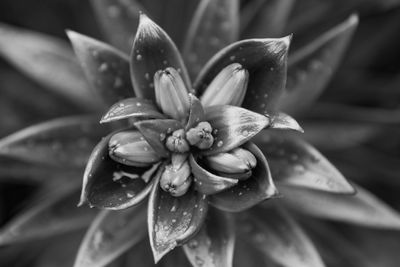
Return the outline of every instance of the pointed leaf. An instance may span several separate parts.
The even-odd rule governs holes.
[[[356,224],[369,227],[388,229],[400,229],[400,217],[399,213],[367,191],[358,186],[356,188],[357,194],[353,196],[348,196],[340,195],[319,191],[289,186],[280,185],[279,188],[283,196],[282,201],[290,207],[296,210],[313,216]]]
[[[67,186],[63,185],[62,188],[51,188],[56,191],[46,194],[28,208],[22,211],[14,218],[9,221],[0,231],[0,244],[2,245],[47,238],[56,235],[76,230],[89,225],[96,212],[87,208],[77,208],[76,203],[79,198],[78,186]],[[76,172],[74,176],[80,176]]]
[[[197,163],[195,159],[191,153],[189,159],[191,168],[194,178],[195,186],[196,190],[204,194],[214,194],[220,192],[229,188],[237,184],[239,180],[220,176],[214,174],[208,171]]]
[[[205,115],[203,107],[200,101],[197,97],[192,94],[189,94],[190,104],[189,116],[187,124],[185,128],[187,130],[191,129],[190,128],[194,127],[200,122],[204,120],[204,117]]]
[[[227,213],[218,211],[219,210],[211,209],[210,210],[205,223],[199,233],[183,246],[183,248],[188,258],[194,267],[200,267],[204,266],[213,267],[231,267],[232,265],[235,239],[235,234],[232,216]]]
[[[107,106],[111,105],[120,100],[125,98],[134,96],[134,92],[131,83],[129,69],[129,56],[104,43],[73,31],[67,31],[67,34],[73,46],[76,55],[89,82],[90,82],[93,89],[103,102]]]
[[[159,26],[149,19],[146,15],[142,14],[140,17],[139,25],[133,46],[131,56],[131,76],[136,96],[152,100],[155,100],[154,83],[154,74],[158,71],[171,67],[177,70],[181,75],[187,89],[191,88],[188,74],[178,50],[173,42],[164,30],[162,30]]]
[[[166,157],[169,155],[169,151],[166,150],[165,146],[165,142],[167,135],[171,134],[174,130],[182,129],[183,127],[180,122],[175,120],[169,119],[156,119],[154,120],[149,120],[137,122],[135,123],[135,127],[141,132],[146,140],[151,146],[154,150],[158,152],[162,157]]]
[[[177,246],[183,244],[196,234],[200,229],[207,213],[208,206],[206,196],[190,189],[186,194],[180,197],[174,197],[161,189],[158,183],[153,188],[149,199],[148,216],[148,225],[150,241],[154,258],[156,263],[165,255]]]
[[[166,117],[158,111],[156,106],[150,101],[144,99],[136,98],[128,98],[120,101],[111,106],[110,108],[102,118],[100,123],[105,123],[123,119],[133,118],[146,119],[152,118],[161,119]]]
[[[264,131],[253,140],[260,148],[267,157],[274,180],[284,184],[315,189],[334,193],[349,194],[353,194],[355,191],[353,187],[333,165],[313,147],[297,136],[293,135],[284,135],[280,132]]]
[[[257,158],[257,166],[252,171],[252,176],[246,180],[242,181],[239,181],[237,185],[223,192],[210,196],[210,204],[222,210],[233,212],[237,212],[245,210],[265,200],[276,196],[278,193],[272,180],[267,161],[261,151],[252,143],[247,143],[243,147],[251,152]]]
[[[122,51],[129,53],[132,46],[134,34],[136,30],[139,18],[139,12],[145,9],[135,0],[90,0],[98,20],[102,27],[101,27],[108,39],[113,45]]]
[[[102,211],[96,218],[88,230],[82,242],[75,262],[74,267],[101,267],[105,266],[144,238],[146,234],[146,205],[142,203],[142,205],[121,211]]]
[[[291,36],[278,39],[253,39],[245,40],[234,43],[218,52],[204,67],[194,83],[194,87],[200,97],[215,76],[225,67],[235,62],[241,64],[249,73],[249,81],[243,107],[261,113],[268,111],[274,110],[277,105],[277,101],[283,92],[286,79],[286,73],[287,55]]]
[[[239,17],[239,0],[202,0],[197,8],[187,32],[183,48],[183,55],[190,68],[189,67],[190,73],[193,78],[197,75],[205,63],[218,51],[224,47],[232,43],[238,39]]]
[[[211,148],[203,153],[210,155],[228,151],[241,145],[249,140],[264,128],[269,125],[271,121],[268,117],[262,115],[239,107],[231,106],[213,106],[206,109],[206,115],[205,117],[206,121],[210,123],[213,129],[214,142]]]
[[[288,115],[284,113],[276,113],[267,115],[265,115],[270,117],[271,119],[271,123],[270,128],[277,129],[289,130],[293,130],[298,131],[303,133],[304,131],[295,119]]]
[[[262,252],[264,256],[270,258],[280,266],[289,267],[293,266],[304,267],[321,267],[325,266],[316,249],[311,241],[296,222],[284,211],[276,208],[268,206],[263,211],[259,210],[251,212],[251,217],[243,218],[239,223],[244,227],[238,228],[254,247]]]
[[[47,88],[78,104],[88,110],[95,110],[100,107],[99,102],[93,96],[86,81],[81,69],[68,45],[61,40],[38,33],[19,29],[5,24],[0,24],[0,55],[22,72]]]
[[[241,13],[241,31],[244,38],[254,38],[277,37],[281,36],[295,1],[293,0],[257,0],[253,1],[250,1]]]
[[[289,56],[288,75],[288,80],[286,89],[281,102],[281,109],[290,114],[294,114],[302,111],[308,107],[322,92],[332,76],[338,65],[349,43],[358,24],[358,16],[353,14],[350,18],[324,34],[306,46],[300,49],[293,54]]]
[[[109,131],[109,127],[100,126],[96,117],[90,116],[76,116],[57,119],[35,125],[22,130],[0,140],[0,153],[6,155],[15,157],[29,162],[33,162],[59,166],[81,167],[85,165],[91,151],[97,142]]]
[[[142,168],[127,166],[112,160],[109,155],[109,141],[114,133],[112,133],[101,141],[94,149],[88,161],[84,175],[81,196],[80,205],[88,202],[90,206],[98,207],[104,209],[118,210],[127,208],[138,204],[148,195],[153,185],[156,180],[153,176],[160,175],[157,164],[149,168]]]

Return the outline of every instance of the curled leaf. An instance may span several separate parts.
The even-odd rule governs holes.
[[[80,246],[77,257],[75,261],[74,267],[102,267],[111,262],[134,245],[140,242],[146,236],[146,205],[142,204],[143,205],[120,211],[101,211],[88,230]]]
[[[0,24],[0,55],[25,74],[49,89],[78,104],[87,110],[95,110],[100,108],[99,102],[93,96],[72,51],[64,41],[38,33],[19,29],[5,24]]]
[[[240,63],[249,73],[249,81],[246,96],[242,106],[259,113],[264,113],[275,109],[277,105],[284,88],[286,79],[287,55],[291,36],[278,39],[250,39],[237,42],[227,46],[210,59],[201,72],[194,83],[194,87],[200,97],[204,91],[211,82],[223,68],[233,63]]]
[[[183,247],[185,253],[191,263],[195,267],[200,267],[204,266],[213,267],[230,267],[232,266],[235,237],[234,225],[232,216],[227,213],[219,211],[214,209],[210,209],[206,220],[201,230],[187,243]]]
[[[191,76],[195,77],[201,69],[204,64],[218,51],[222,48],[238,39],[239,15],[239,0],[202,0],[197,8],[187,32],[185,42],[183,48],[183,56],[190,65]]]
[[[346,222],[369,227],[387,229],[400,229],[400,217],[399,213],[367,191],[358,186],[356,188],[358,194],[351,196],[346,196],[302,188],[280,185],[279,188],[283,196],[282,201],[290,207],[297,211],[317,217]]]
[[[149,201],[148,212],[148,225],[150,241],[153,252],[154,259],[156,263],[165,255],[177,246],[183,244],[196,234],[200,229],[207,213],[208,208],[206,196],[190,189],[186,194],[180,197],[174,197],[160,188],[157,182],[152,190]]]
[[[304,110],[320,95],[332,76],[338,65],[349,43],[358,24],[358,15],[353,15],[342,23],[322,35],[311,43],[295,52],[289,56],[288,71],[288,80],[286,89],[281,102],[280,109],[290,114],[294,114]]]
[[[211,125],[213,129],[214,142],[211,148],[203,153],[208,154],[214,154],[228,151],[239,146],[252,138],[260,131],[270,124],[270,119],[262,115],[239,107],[231,106],[213,106],[207,108],[205,118]]]
[[[237,184],[239,180],[220,176],[214,174],[208,171],[197,163],[195,159],[192,154],[189,157],[191,169],[193,174],[196,190],[204,194],[214,194],[218,192],[222,191],[233,186]]]
[[[192,94],[189,94],[190,106],[189,115],[186,127],[184,128],[187,130],[188,130],[193,127],[194,127],[200,122],[204,120],[204,117],[205,115],[203,107],[200,101],[197,97]]]
[[[111,122],[117,120],[132,118],[147,119],[152,118],[159,119],[164,118],[164,115],[157,111],[157,107],[150,101],[144,99],[134,98],[128,98],[122,100],[110,107],[110,108],[102,118],[100,123],[104,123]]]
[[[154,176],[160,175],[157,164],[146,168],[132,167],[121,164],[111,159],[109,155],[109,141],[114,133],[112,133],[101,141],[94,149],[87,164],[84,175],[80,202],[79,205],[88,202],[90,206],[114,210],[124,209],[138,204],[148,195],[153,185],[156,180]]]
[[[238,184],[225,191],[210,196],[210,204],[222,210],[233,212],[237,212],[245,210],[265,200],[273,197],[278,194],[277,190],[272,180],[268,164],[266,159],[261,151],[253,143],[247,143],[243,147],[251,152],[257,158],[257,165],[252,171],[252,176],[246,180],[237,182]]]
[[[129,69],[129,56],[104,43],[73,31],[67,31],[67,34],[73,46],[76,55],[88,80],[91,84],[94,90],[104,103],[108,106],[122,99],[135,96],[131,83]]]
[[[91,150],[100,139],[109,131],[109,127],[103,127],[99,125],[96,117],[90,116],[76,116],[57,119],[35,125],[12,134],[0,140],[0,153],[30,162],[41,163],[46,165],[81,167],[85,165]]]
[[[175,45],[166,32],[162,29],[145,15],[141,13],[139,25],[133,45],[131,56],[131,76],[135,92],[137,97],[155,100],[154,84],[153,80],[155,73],[168,67],[171,67],[177,70],[181,75],[186,88],[190,88],[190,80],[182,59]]]
[[[320,152],[297,136],[293,135],[284,135],[279,132],[275,132],[267,130],[263,132],[253,140],[261,149],[268,159],[274,180],[281,183],[290,185],[343,194],[353,194],[355,191],[353,187],[343,176]]]

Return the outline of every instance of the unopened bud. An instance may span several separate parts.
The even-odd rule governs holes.
[[[201,102],[204,107],[212,106],[217,105],[229,105],[240,106],[244,99],[246,93],[249,75],[247,70],[243,68],[240,64],[234,63],[224,68],[213,80],[205,91],[201,98]]]
[[[196,146],[201,149],[206,149],[210,148],[213,144],[214,140],[214,138],[212,135],[212,129],[211,125],[207,122],[200,122],[197,126],[188,130],[186,134],[186,138],[191,145]]]
[[[183,129],[179,129],[179,130],[174,131],[171,136],[168,137],[166,141],[166,145],[169,150],[173,152],[184,153],[188,151],[189,151],[190,148],[188,143],[185,138],[185,132]]]
[[[179,120],[183,120],[187,117],[189,113],[190,103],[188,93],[183,81],[179,73],[173,68],[170,67],[164,70],[161,70],[155,73],[154,78],[155,93],[156,101],[163,113],[175,119]]]
[[[132,131],[125,131],[117,133],[110,138],[109,145],[109,154],[112,159],[120,163],[127,165],[141,167],[148,166],[159,161],[161,159],[158,155],[138,131],[130,130]]]
[[[225,153],[221,153],[211,156],[206,157],[206,164],[212,169],[216,171],[222,175],[226,175],[230,177],[241,179],[245,179],[251,176],[251,170],[256,166],[257,162],[256,158],[252,153],[247,150],[241,148],[237,148]]]
[[[191,184],[192,180],[190,167],[188,162],[186,161],[179,167],[173,166],[172,164],[167,166],[164,171],[161,177],[160,184],[161,188],[165,191],[170,193],[173,196],[178,197],[184,195],[188,190]]]

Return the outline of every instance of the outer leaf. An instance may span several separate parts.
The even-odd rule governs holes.
[[[240,41],[230,45],[218,52],[205,66],[197,78],[194,87],[197,91],[197,95],[201,95],[212,80],[223,68],[235,62],[240,63],[243,67],[249,71],[249,82],[246,96],[242,107],[244,107],[260,113],[273,110],[277,106],[277,101],[283,92],[286,79],[286,64],[289,45],[290,37],[286,37],[279,39],[252,39]]]
[[[313,216],[346,222],[375,228],[396,229],[400,229],[400,215],[394,210],[373,195],[369,192],[359,187],[356,187],[358,193],[354,196],[344,196],[320,191],[298,188],[290,186],[284,186],[282,185],[278,187],[283,196],[282,201],[290,207],[296,210]]]
[[[252,143],[248,143],[243,147],[253,153],[257,160],[257,166],[252,171],[252,175],[248,180],[241,181],[235,186],[223,192],[210,196],[210,204],[220,209],[231,212],[237,212],[245,210],[267,199],[274,197],[278,193],[272,180],[267,161],[261,151]]]
[[[62,188],[55,191],[50,194],[48,193],[30,207],[20,212],[16,217],[9,221],[7,225],[2,228],[0,234],[0,245],[16,243],[45,238],[79,229],[88,225],[94,217],[95,212],[87,208],[77,209],[76,202],[79,198],[79,193],[76,187],[67,186],[63,185]],[[74,175],[79,175],[75,173]]]
[[[0,23],[0,55],[21,71],[50,90],[54,91],[59,94],[80,105],[88,110],[94,110],[100,107],[99,102],[94,99],[85,78],[82,74],[79,66],[75,59],[73,53],[66,43],[58,39],[34,32],[21,30],[17,28]]]
[[[293,0],[256,0],[254,1],[250,1],[243,10],[241,16],[241,31],[244,38],[252,38],[277,37],[281,36],[295,1]]]
[[[224,47],[232,43],[238,39],[239,17],[239,0],[202,0],[197,8],[186,35],[186,38],[183,49],[183,55],[190,67],[190,71],[191,77],[195,77],[199,72],[205,63],[218,51]]]
[[[137,27],[140,11],[144,11],[144,8],[135,0],[130,0],[126,1],[122,0],[90,0],[91,3],[94,9],[98,19],[109,41],[115,46],[121,50],[128,53],[130,52],[132,46],[134,34]]]
[[[103,127],[99,125],[96,118],[92,116],[76,116],[57,119],[35,125],[22,130],[0,140],[0,153],[30,162],[43,163],[49,165],[76,167],[80,167],[85,164],[92,149],[99,140],[109,131],[109,127]]]
[[[203,153],[207,154],[214,154],[228,151],[241,145],[249,140],[264,128],[270,124],[271,120],[267,117],[257,113],[238,107],[225,105],[227,106],[212,106],[207,108],[205,118],[211,125],[213,129],[214,142],[211,148]]]
[[[270,258],[281,266],[289,267],[293,266],[304,267],[323,267],[324,265],[314,246],[296,222],[284,211],[269,207],[269,208],[262,212],[253,212],[251,218],[244,218],[240,224],[244,226],[239,228],[247,239],[259,250],[263,253],[264,257]]]
[[[135,118],[144,119],[153,118],[160,119],[166,117],[158,111],[156,106],[150,101],[144,99],[134,98],[128,98],[122,100],[110,107],[110,108],[107,112],[102,118],[100,122],[103,123],[124,119],[131,118]]]
[[[108,106],[122,99],[134,96],[133,89],[131,83],[129,69],[129,57],[123,53],[108,45],[99,41],[78,33],[71,31],[67,31],[68,36],[73,46],[75,52],[81,64],[83,70],[88,80],[91,84],[96,93],[100,96],[101,100]]]
[[[146,205],[142,205],[118,212],[108,211],[102,211],[94,221],[88,230],[81,244],[75,263],[74,267],[100,267],[105,266],[130,248],[141,241],[146,236],[146,221],[145,217],[146,209]]]
[[[280,132],[264,131],[254,139],[263,152],[268,158],[274,180],[284,184],[331,192],[336,193],[353,194],[355,190],[336,168],[322,155],[313,147],[297,136],[293,135],[284,135]]]
[[[133,46],[131,56],[131,76],[136,96],[152,100],[155,100],[154,83],[153,79],[155,74],[158,70],[162,70],[171,67],[179,71],[182,77],[187,89],[190,88],[190,80],[183,62],[178,50],[173,42],[164,30],[162,30],[159,26],[149,19],[146,15],[142,14],[140,17],[139,25]]]
[[[101,141],[94,149],[88,161],[84,175],[81,196],[80,205],[84,204],[87,200],[90,206],[114,210],[124,209],[138,204],[148,195],[156,179],[151,179],[153,176],[158,175],[157,171],[158,165],[155,165],[149,169],[125,166],[114,161],[110,158],[108,151],[108,144],[111,137],[114,133],[112,133]]]
[[[203,227],[198,234],[182,247],[191,263],[195,267],[200,267],[204,266],[213,267],[228,267],[232,266],[235,238],[235,234],[233,222],[233,218],[227,213],[221,212],[215,209],[211,209]]]
[[[227,178],[216,175],[208,171],[198,164],[191,153],[189,158],[190,164],[194,179],[196,190],[204,194],[214,194],[220,192],[229,188],[237,184],[238,183],[238,179]]]
[[[332,76],[338,65],[358,24],[358,19],[357,15],[352,15],[349,19],[324,34],[306,46],[297,51],[289,57],[288,82],[284,96],[282,98],[281,109],[291,114],[295,114],[304,110],[320,95]]]
[[[164,144],[166,139],[167,135],[172,133],[173,131],[184,128],[183,127],[180,122],[175,120],[169,119],[162,119],[164,120],[158,119],[160,120],[151,120],[141,121],[134,124],[137,128],[143,135],[146,140],[151,146],[154,150],[158,152],[161,156],[166,157],[170,154],[166,149]]]
[[[152,191],[149,201],[148,212],[148,225],[150,241],[153,252],[154,259],[156,263],[165,255],[177,246],[183,244],[199,231],[202,225],[207,212],[208,205],[207,204],[206,196],[190,189],[186,194],[180,197],[173,197],[168,193],[163,191],[157,182]]]

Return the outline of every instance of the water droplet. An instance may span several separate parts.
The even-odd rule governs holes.
[[[142,103],[138,102],[137,101],[136,106],[140,107],[141,105],[142,107]]]
[[[129,198],[133,198],[135,196],[135,192],[130,190],[126,192],[126,196]]]
[[[300,164],[297,164],[293,166],[294,170],[298,172],[304,172],[305,171],[305,167],[304,166]]]
[[[139,53],[136,57],[137,62],[138,61],[141,61],[142,59],[142,57]]]
[[[171,221],[172,223],[176,223],[178,221],[176,219],[172,219]]]
[[[237,58],[234,56],[230,56],[230,60],[233,61]]]
[[[223,141],[218,141],[217,143],[217,147],[222,147],[223,143]]]
[[[108,70],[108,64],[107,63],[103,63],[99,66],[98,70],[101,72],[104,72]]]
[[[190,249],[196,249],[198,246],[198,241],[194,239],[190,240],[192,241],[189,241],[188,246]]]
[[[195,259],[196,265],[200,267],[204,265],[204,260],[202,259],[198,256],[196,256]]]
[[[119,88],[120,87],[123,85],[123,81],[120,77],[116,77],[116,78],[113,85],[115,88]]]
[[[244,136],[248,136],[249,135],[249,131],[245,130],[242,132],[243,137]]]
[[[166,61],[165,59],[163,62],[164,65],[167,65],[168,63],[167,59]]]
[[[160,141],[164,141],[166,137],[167,136],[163,133],[161,133],[159,137],[160,139]]]
[[[178,208],[174,205],[173,205],[170,210],[170,212],[175,212],[177,209]]]
[[[149,80],[150,78],[150,74],[149,73],[145,73],[145,76],[144,76],[146,80]]]

